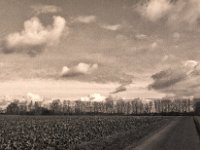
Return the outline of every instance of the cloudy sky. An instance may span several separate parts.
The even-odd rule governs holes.
[[[136,97],[149,98],[162,97],[166,95],[183,96],[200,96],[200,67],[199,63],[200,59],[200,0],[87,0],[5,0],[0,0],[0,97],[18,97],[33,93],[42,97],[55,98],[63,98],[76,99],[90,95],[95,95],[100,98],[110,95],[127,98],[132,98]]]

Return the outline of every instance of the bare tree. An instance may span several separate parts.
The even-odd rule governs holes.
[[[50,109],[54,112],[52,113],[59,114],[60,114],[62,110],[62,105],[60,100],[58,99],[55,100],[54,99],[50,105]]]
[[[68,116],[71,112],[71,105],[70,107],[71,101],[69,100],[64,100],[63,103],[63,111],[62,109],[63,114],[68,114]]]
[[[113,113],[114,111],[114,102],[112,98],[111,97],[107,97],[109,98],[106,98],[105,105],[105,109],[106,113]]]
[[[6,112],[9,114],[15,114],[15,115],[19,114],[19,107],[17,102],[11,102],[7,107]]]
[[[75,101],[75,113],[79,114],[82,113],[82,102],[80,100],[76,100],[78,101]]]

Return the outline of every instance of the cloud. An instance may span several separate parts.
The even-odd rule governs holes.
[[[181,36],[180,33],[176,32],[174,33],[173,34],[173,38],[177,40],[180,39]]]
[[[164,55],[162,59],[163,62],[167,61],[169,59],[169,55]]]
[[[173,5],[171,4],[169,0],[148,0],[150,1],[146,1],[148,2],[144,4],[139,4],[137,9],[141,15],[152,21],[155,21],[161,18],[166,15],[167,15],[167,13],[171,10]]]
[[[184,62],[184,66],[187,67],[192,68],[196,68],[199,64],[197,61],[193,60],[188,60]]]
[[[154,81],[149,87],[150,88],[157,89],[161,89],[166,88],[172,86],[178,82],[179,82],[186,78],[186,74],[183,71],[176,68],[177,69],[173,69],[169,68],[171,69],[164,70],[157,73],[153,75],[152,76],[152,77]]]
[[[88,16],[80,16],[76,18],[75,18],[73,22],[77,22],[84,23],[86,24],[91,23],[96,21],[96,16],[90,15]]]
[[[121,25],[119,24],[115,24],[117,25],[101,25],[102,28],[113,31],[119,30],[121,27]]]
[[[65,19],[59,16],[54,16],[53,19],[53,25],[45,27],[42,24],[38,18],[36,17],[31,18],[31,19],[24,22],[24,29],[20,32],[18,32],[12,33],[6,36],[3,43],[2,44],[2,48],[1,48],[4,53],[11,53],[15,52],[26,53],[32,56],[34,56],[41,52],[48,46],[54,45],[55,44],[59,42],[60,38],[64,31],[65,27]]]
[[[70,77],[83,75],[90,74],[96,70],[97,68],[98,70],[98,64],[91,64],[83,63],[79,63],[78,65],[71,68],[70,68],[66,66],[63,67],[61,74],[62,77]]]
[[[0,111],[1,109],[2,108],[6,108],[6,107],[10,102],[4,99],[1,99],[0,102]]]
[[[112,92],[110,93],[113,94],[117,94],[115,93],[123,92],[127,90],[126,86],[122,85],[118,87]]]
[[[93,93],[95,94],[90,94],[89,96],[83,97],[80,98],[81,101],[87,101],[98,102],[102,102],[106,100],[106,97],[98,93]]]
[[[144,34],[136,34],[135,37],[136,39],[143,40],[147,38],[148,36]]]
[[[154,42],[151,44],[151,48],[154,49],[158,47],[158,43],[156,42]]]
[[[139,3],[136,7],[137,12],[143,16],[144,17],[153,22],[157,21],[163,18],[167,18],[166,19],[169,24],[177,27],[179,25],[195,25],[197,24],[200,17],[200,1],[198,0],[186,0],[188,1],[178,0],[174,1],[170,0],[150,0],[143,3]]]
[[[176,25],[178,24],[176,23],[183,24],[193,25],[197,24],[200,17],[200,1],[198,0],[192,0],[186,1],[178,0],[174,5],[174,9],[172,11],[168,16],[169,23]]]
[[[107,95],[109,96],[105,99],[107,100],[117,102],[115,101],[119,101],[123,100],[123,98],[119,96],[113,95]]]
[[[43,14],[52,13],[56,13],[61,11],[61,8],[53,5],[35,5],[31,6],[31,7],[36,14],[36,15]]]
[[[39,101],[43,101],[43,99],[40,95],[29,92],[28,92],[26,96],[28,100],[34,102]]]
[[[187,72],[187,75],[189,75],[193,72],[197,71],[198,70],[197,66],[198,68],[199,64],[197,61],[192,60],[188,60],[184,62],[183,61],[184,66],[187,70],[186,74]]]
[[[109,94],[114,94],[126,91],[127,90],[127,86],[131,84],[132,82],[132,80],[130,80],[122,84],[118,87],[112,92]]]
[[[194,60],[186,60],[179,66],[172,68],[167,69],[159,72],[153,75],[152,74],[153,83],[149,85],[149,88],[152,89],[158,90],[167,93],[171,93],[175,95],[182,96],[188,95],[191,96],[195,95],[194,88],[200,86],[198,82],[199,80],[200,82],[200,71],[199,62],[198,62]]]

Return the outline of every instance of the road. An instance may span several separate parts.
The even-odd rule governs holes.
[[[192,117],[179,117],[164,128],[145,140],[138,146],[137,147],[132,149],[133,150],[200,150],[200,141],[198,133],[197,133],[195,125]]]

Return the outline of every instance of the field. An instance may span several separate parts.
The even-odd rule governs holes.
[[[120,150],[130,145],[135,144],[142,138],[154,130],[158,128],[171,121],[173,119],[170,117],[144,117],[122,116],[0,116],[0,149],[61,149],[59,150],[66,149],[72,150],[74,149],[78,150],[79,149],[83,150],[85,149],[90,150],[111,149]]]

